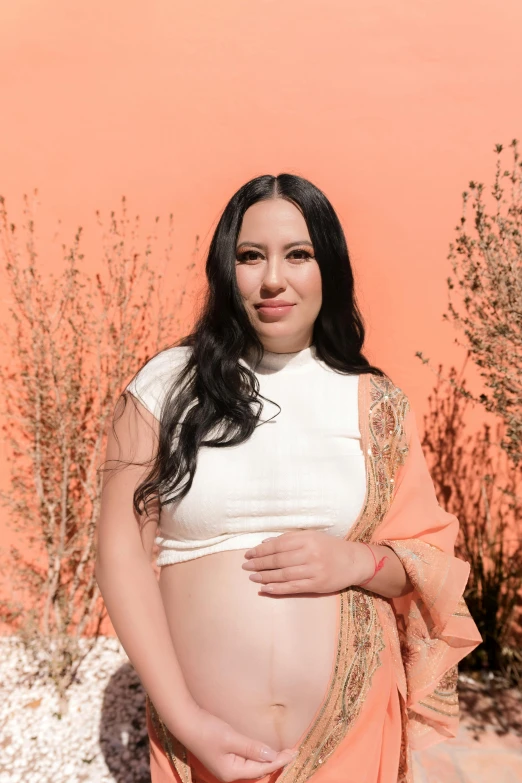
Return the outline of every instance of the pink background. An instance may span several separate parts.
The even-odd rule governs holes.
[[[454,345],[456,331],[441,319],[447,303],[446,277],[452,272],[447,256],[461,213],[461,194],[471,179],[492,183],[495,164],[494,145],[520,137],[522,120],[520,39],[522,6],[517,0],[410,2],[323,0],[193,0],[189,3],[92,0],[81,4],[55,0],[21,0],[0,5],[1,192],[14,222],[21,212],[22,195],[38,188],[41,201],[36,223],[44,250],[62,219],[61,237],[70,242],[78,225],[85,227],[85,248],[94,247],[94,211],[99,208],[106,219],[126,194],[131,216],[139,212],[144,228],[152,228],[154,216],[175,215],[174,256],[168,279],[189,262],[198,233],[201,263],[220,212],[233,191],[258,174],[292,172],[312,180],[329,196],[344,226],[355,272],[359,301],[367,327],[366,352],[370,360],[385,369],[410,396],[420,426],[435,377],[414,354],[419,349],[437,365],[463,364],[464,350]],[[5,548],[12,534],[5,531],[6,510],[0,510],[0,533]],[[43,254],[42,265],[57,269],[59,254]],[[0,485],[7,487],[7,464],[0,464]]]

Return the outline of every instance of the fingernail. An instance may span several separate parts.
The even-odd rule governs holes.
[[[274,751],[268,748],[263,748],[260,753],[261,758],[266,761],[273,761],[276,759],[277,755]]]

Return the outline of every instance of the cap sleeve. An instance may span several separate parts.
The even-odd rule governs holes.
[[[157,419],[160,419],[162,407],[168,391],[174,381],[176,374],[181,371],[188,356],[189,347],[183,346],[176,346],[160,352],[149,360],[136,374],[124,389],[129,392]]]

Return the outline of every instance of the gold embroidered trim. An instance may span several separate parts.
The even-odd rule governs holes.
[[[466,602],[463,595],[459,600],[455,610],[451,616],[467,617],[471,617],[471,614],[469,610]]]
[[[366,393],[360,402],[365,406],[359,411],[366,414],[361,417],[360,426],[362,442],[366,452],[367,472],[367,495],[360,517],[352,527],[348,536],[348,540],[370,541],[374,532],[390,507],[395,488],[396,475],[400,466],[404,463],[409,450],[404,425],[404,419],[410,407],[408,398],[400,388],[392,384],[387,378],[373,375],[362,375],[359,380]],[[364,411],[367,404],[368,410]]]
[[[452,709],[442,709],[435,704],[437,703],[431,703],[434,698],[432,695],[429,696],[430,702],[424,701],[419,701],[418,704],[435,712],[441,715],[452,717],[459,717],[459,710],[458,695],[455,699],[454,703],[451,705]]]
[[[432,694],[425,697],[419,704],[431,710],[443,715],[453,717],[458,717],[459,713],[459,702],[457,689],[458,677],[458,665],[454,664],[441,678]]]
[[[308,780],[336,749],[359,714],[369,690],[374,673],[381,664],[379,653],[386,645],[374,602],[369,594],[358,588],[348,588],[341,592],[341,623],[334,674],[328,694],[320,712],[300,747],[298,757],[287,765],[278,779],[278,783],[303,783]]]
[[[156,734],[161,744],[166,755],[180,776],[182,783],[193,783],[192,778],[191,768],[187,760],[187,750],[183,744],[175,738],[163,722],[150,698],[147,693],[146,697],[153,726]]]
[[[413,772],[413,767],[411,749],[408,736],[408,710],[403,697],[399,695],[401,718],[401,743],[399,759],[399,765],[397,783],[414,783]]]
[[[277,783],[305,783],[335,751],[358,716],[371,686],[373,674],[381,664],[380,653],[385,647],[383,628],[376,607],[377,596],[363,588],[349,587],[339,593],[339,634],[334,669],[325,700],[299,748],[299,755],[284,768]],[[408,450],[404,428],[404,418],[410,406],[406,395],[386,378],[369,374],[360,374],[359,379],[358,404],[361,440],[365,456],[366,476],[366,495],[359,516],[345,539],[350,540],[369,541],[391,505],[397,472],[405,460]],[[193,771],[187,761],[187,749],[169,732],[149,699],[153,724],[165,751],[184,783],[193,783]],[[410,754],[403,721],[403,732],[399,783],[412,783]]]

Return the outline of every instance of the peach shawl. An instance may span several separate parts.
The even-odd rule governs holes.
[[[453,554],[459,527],[458,519],[439,505],[418,434],[415,415],[405,393],[386,379],[373,375],[361,376],[360,394],[361,436],[369,461],[367,476],[369,480],[367,503],[358,524],[351,530],[348,539],[390,546],[400,559],[414,589],[400,598],[384,600],[374,594],[373,599],[388,640],[394,665],[397,685],[405,706],[403,732],[405,743],[402,774],[405,781],[411,777],[411,749],[422,749],[456,735],[459,721],[459,706],[457,690],[457,663],[481,643],[482,638],[462,596],[469,577],[470,565]]]

